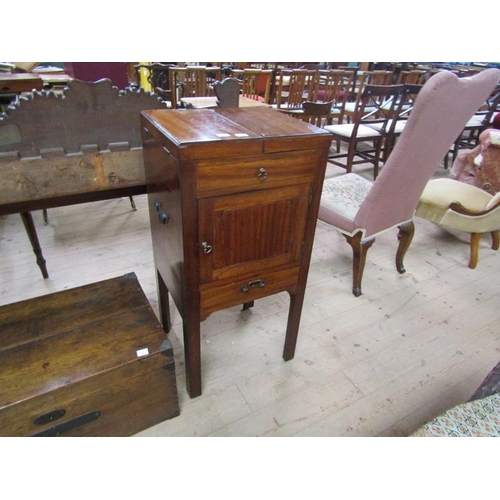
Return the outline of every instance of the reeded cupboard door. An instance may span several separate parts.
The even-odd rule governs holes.
[[[200,281],[204,283],[262,271],[272,268],[284,268],[299,265],[307,216],[310,184],[298,185],[204,199],[199,200]]]

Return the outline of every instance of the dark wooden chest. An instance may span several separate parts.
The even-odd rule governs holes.
[[[0,307],[0,436],[129,436],[179,414],[175,369],[172,347],[148,302],[135,275],[131,273],[120,277]]]

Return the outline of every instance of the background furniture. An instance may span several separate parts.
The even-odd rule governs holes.
[[[361,71],[356,73],[356,78],[353,82],[353,88],[351,96],[345,104],[342,115],[342,119],[346,118],[348,124],[358,112],[363,94],[364,85],[376,85],[380,86],[391,85],[393,84],[393,75],[392,71],[378,70],[372,71]],[[366,113],[370,113],[373,109],[367,107]],[[339,123],[343,123],[343,121],[339,121]]]
[[[132,87],[138,89],[140,86],[141,74],[145,75],[146,82],[150,85],[150,90],[159,96],[170,105],[172,98],[172,93],[170,88],[169,67],[176,65],[172,64],[165,64],[157,62],[149,64],[142,64],[134,65],[136,83]]]
[[[294,109],[300,109],[304,101],[317,101],[318,78],[318,74],[317,70],[299,69],[280,69],[277,77],[278,81],[276,95],[276,108],[289,110]]]
[[[264,102],[264,103],[269,104],[270,100],[272,79],[274,75],[274,70],[266,69],[244,68],[246,69],[235,69],[231,70],[231,77],[238,79],[241,87],[241,94],[245,97]]]
[[[169,69],[169,78],[170,82],[169,87],[171,91],[171,102],[172,108],[176,108],[180,106],[180,102],[182,98],[201,97],[214,96],[213,83],[221,80],[221,71],[220,67],[210,66],[188,66],[184,67],[178,66],[171,66]]]
[[[87,82],[94,82],[103,79],[107,79],[111,81],[114,86],[122,90],[126,89],[129,85],[130,81],[129,72],[129,63],[123,62],[71,62],[63,64],[66,71],[72,78]]]
[[[0,308],[0,322],[2,329],[0,340],[0,376],[3,384],[0,393],[0,436],[129,436],[179,414],[173,350],[135,276],[133,272],[124,276],[7,305]]]
[[[469,79],[460,79],[448,71],[432,77],[420,91],[409,119],[382,171],[373,184],[365,179],[353,173],[325,180],[319,213],[319,218],[343,234],[353,249],[353,284],[352,291],[355,296],[361,295],[361,284],[367,253],[377,235],[384,231],[398,227],[400,241],[396,257],[396,267],[399,273],[405,272],[403,260],[412,238],[414,229],[412,219],[424,188],[438,166],[452,142],[469,118],[497,84],[500,78],[500,70],[489,69]],[[453,106],[457,102],[461,102],[462,106]]]
[[[62,95],[35,93],[33,99],[20,101],[0,122],[0,215],[20,213],[22,217],[43,277],[48,279],[48,273],[30,211],[146,193],[140,129],[140,110],[165,107],[158,97],[144,92],[120,91],[107,80],[90,83],[72,80]]]
[[[360,99],[356,100],[357,106],[352,117],[352,123],[343,123],[324,126],[325,130],[329,131],[338,145],[336,153],[331,153],[328,160],[333,164],[345,168],[347,173],[351,172],[354,165],[362,163],[373,163],[373,179],[377,177],[379,169],[379,162],[387,156],[383,154],[385,148],[391,145],[393,141],[394,130],[397,123],[397,118],[401,112],[405,97],[405,87],[401,85],[374,85],[368,84],[363,87]],[[347,151],[339,151],[341,142],[346,143]],[[359,147],[361,143],[365,147]]]
[[[459,152],[450,171],[450,178],[472,185],[483,190],[492,195],[500,192],[500,130],[492,129],[486,129],[479,135],[479,144],[473,150],[463,150]]]
[[[467,148],[476,146],[479,141],[479,136],[481,132],[492,126],[493,119],[499,111],[500,101],[500,84],[495,89],[481,105],[473,116],[469,120],[451,147],[451,154],[452,162],[455,161],[460,150]],[[448,168],[448,155],[445,156],[445,168]]]
[[[285,291],[290,294],[290,306],[283,358],[288,361],[294,354],[312,247],[320,195],[331,137],[327,132],[266,107],[230,108],[232,109],[147,111],[141,113],[144,152],[155,264],[157,270],[160,311],[165,332],[170,330],[168,296],[171,295],[183,319],[184,343],[188,392],[192,398],[202,393],[201,373],[200,322],[215,311],[240,304],[251,307],[254,300]]]

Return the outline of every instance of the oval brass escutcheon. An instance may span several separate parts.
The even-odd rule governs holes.
[[[258,180],[264,181],[268,176],[268,174],[265,168],[261,167],[263,168],[260,168],[257,174],[257,177],[260,179]]]

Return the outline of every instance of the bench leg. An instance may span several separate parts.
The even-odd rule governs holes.
[[[34,252],[36,257],[36,261],[41,271],[43,278],[46,279],[49,277],[46,265],[39,242],[32,216],[30,212],[24,212],[20,214],[26,231],[31,243]]]

